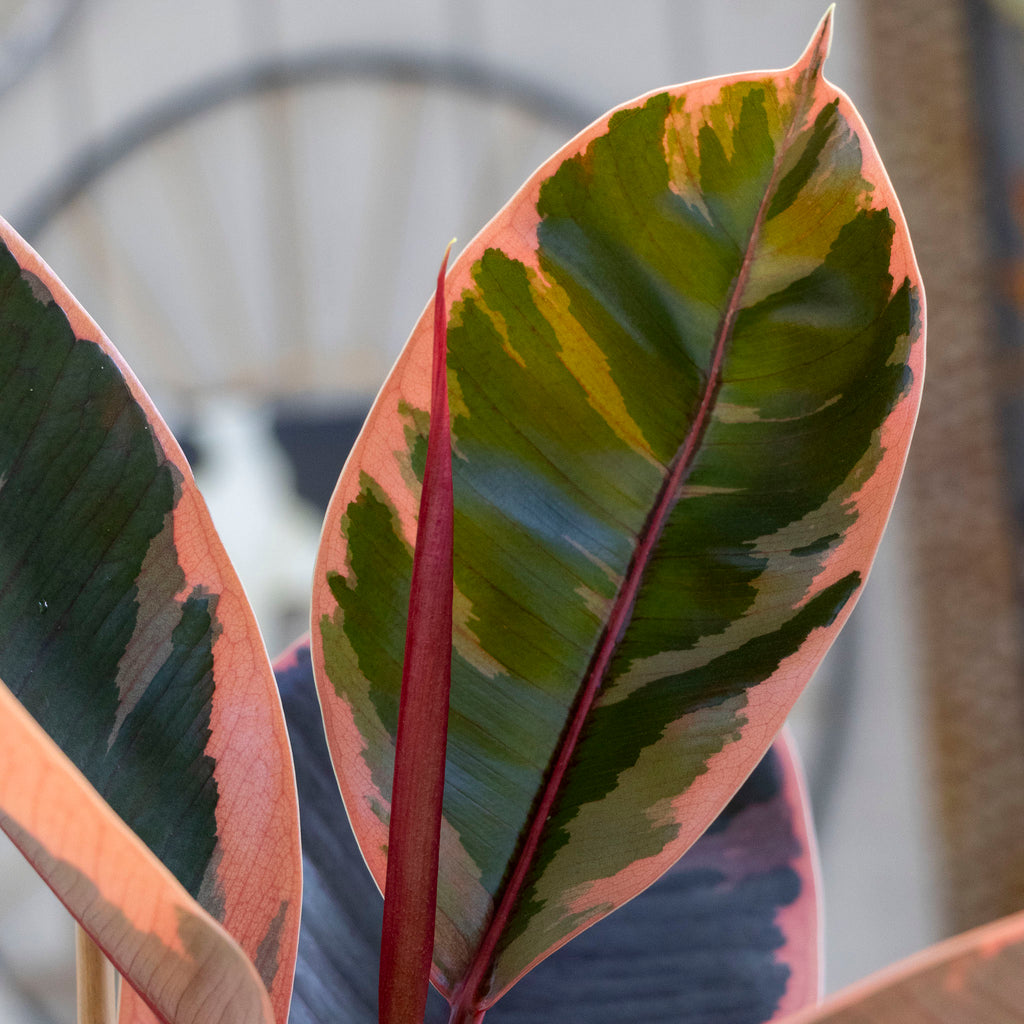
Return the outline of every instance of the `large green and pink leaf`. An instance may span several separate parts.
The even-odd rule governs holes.
[[[685,1024],[725,1019],[735,1024],[763,1024],[816,1001],[818,993],[818,914],[812,830],[790,744],[783,733],[716,821],[672,869],[625,907],[597,924],[528,974],[487,1016],[498,1024],[540,1024],[564,1017],[583,1024],[617,1024],[628,1020]],[[316,1024],[335,1018],[358,1024],[376,1022],[376,967],[381,938],[380,897],[348,828],[325,741],[307,644],[301,644],[275,663],[296,761],[303,840],[304,876],[303,919],[290,1024]],[[443,1024],[448,1008],[435,991],[427,1013],[428,1024]]]
[[[849,100],[822,77],[832,23],[827,16],[804,56],[789,70],[708,80],[649,94],[599,120],[546,163],[457,259],[450,273],[449,365],[455,488],[455,615],[451,709],[433,979],[463,1021],[479,1015],[545,956],[654,881],[695,841],[758,762],[849,611],[864,582],[902,471],[923,375],[923,296],[902,213],[864,126]],[[313,659],[335,768],[360,847],[379,886],[384,880],[402,648],[427,421],[431,323],[423,316],[376,403],[333,497],[315,578]]]
[[[0,227],[0,644],[0,678],[121,819],[165,865],[182,887],[233,935],[259,970],[281,1024],[287,1017],[300,908],[301,872],[294,779],[283,719],[263,641],[180,450],[121,357],[48,268],[5,224]],[[134,967],[143,973],[151,967],[141,958]],[[128,998],[122,1020],[136,1002]]]

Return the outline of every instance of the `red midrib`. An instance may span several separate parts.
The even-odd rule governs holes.
[[[514,868],[463,984],[454,990],[449,1024],[467,1024],[481,1020],[488,1005],[476,998],[501,937],[522,894],[527,876],[533,864],[549,817],[588,716],[599,693],[612,658],[629,619],[643,575],[668,518],[679,499],[680,490],[693,465],[694,457],[706,430],[721,381],[721,369],[750,272],[753,255],[780,172],[782,157],[801,117],[794,117],[777,151],[773,169],[755,217],[742,262],[717,332],[713,354],[699,408],[687,437],[677,453],[644,529],[596,652],[572,718],[547,779]]]

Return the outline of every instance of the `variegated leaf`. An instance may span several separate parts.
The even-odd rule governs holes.
[[[455,489],[455,614],[452,694],[433,981],[454,1005],[453,1022],[473,1020],[546,955],[653,882],[694,842],[757,763],[848,613],[866,577],[902,471],[923,375],[923,294],[901,211],[864,126],[849,100],[822,77],[832,23],[828,15],[801,60],[785,71],[712,79],[649,94],[599,120],[547,162],[457,259],[450,274],[449,362]],[[383,883],[402,644],[426,423],[430,322],[422,318],[379,397],[333,497],[315,576],[314,662],[335,769],[361,849],[379,884]]]
[[[0,230],[0,659],[0,678],[117,813],[174,875],[182,887],[233,934],[260,971],[282,1024],[288,1014],[302,881],[295,792],[286,732],[263,641],[180,450],[149,400],[110,343],[46,266],[6,224]]]

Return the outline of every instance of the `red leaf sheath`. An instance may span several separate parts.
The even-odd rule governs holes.
[[[434,340],[430,427],[413,566],[393,781],[379,986],[379,1024],[420,1024],[424,1017],[434,941],[439,840],[444,780],[451,667],[453,572],[453,503],[450,424],[447,390],[447,312],[443,290],[450,245],[439,271],[434,308]]]

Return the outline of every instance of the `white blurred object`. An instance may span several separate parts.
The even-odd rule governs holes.
[[[321,528],[319,515],[295,495],[291,466],[274,439],[267,410],[230,392],[218,400],[204,403],[199,407],[197,439],[205,455],[196,477],[224,545],[244,585],[272,658],[308,628],[308,613],[314,560]]]

